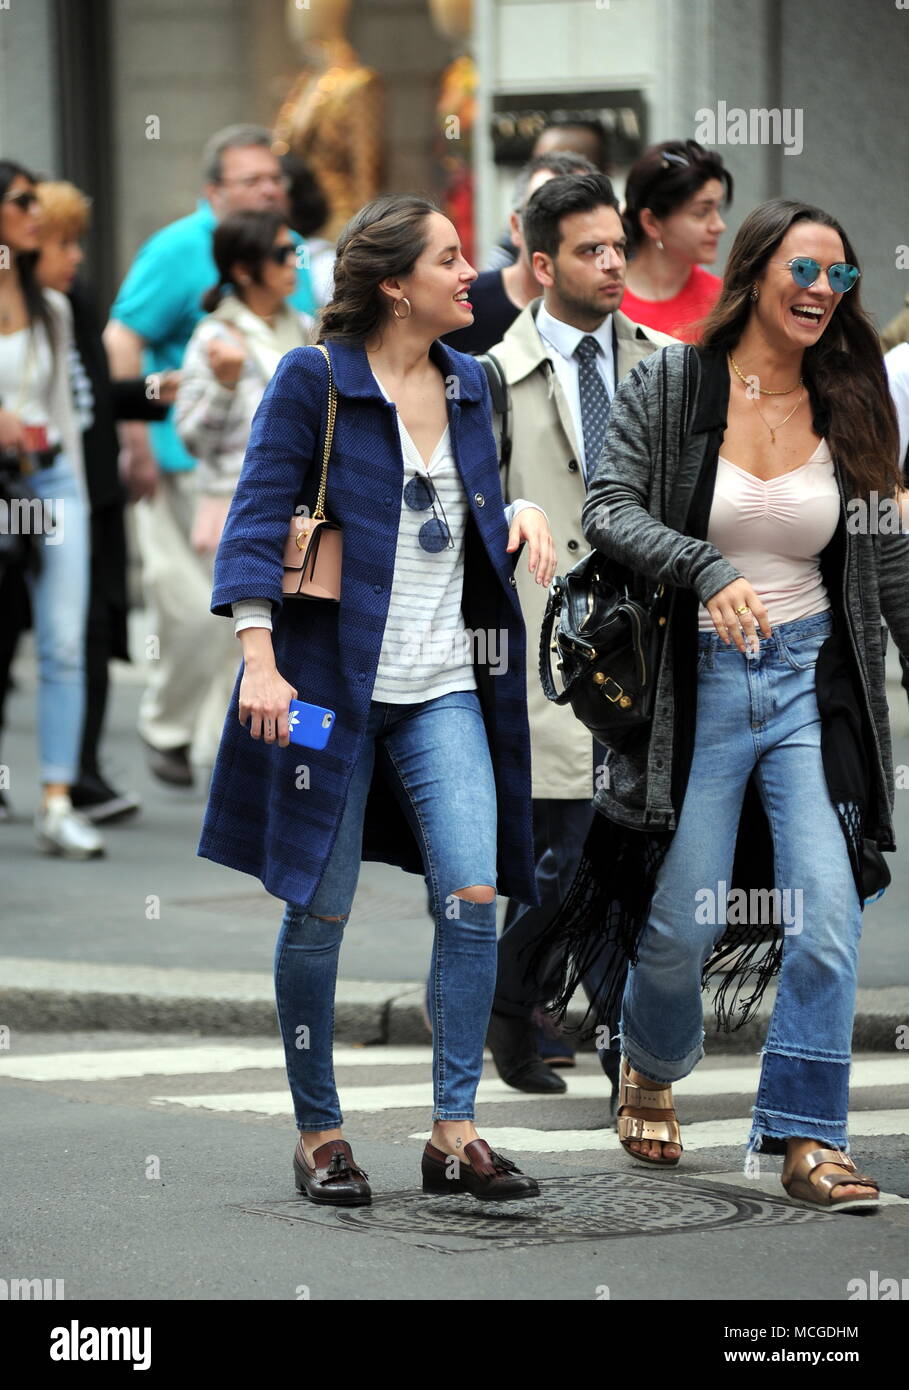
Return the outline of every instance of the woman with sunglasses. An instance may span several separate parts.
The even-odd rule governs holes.
[[[54,289],[42,289],[35,270],[40,248],[40,205],[33,176],[22,165],[0,160],[0,243],[10,251],[9,264],[0,267],[0,469],[4,474],[4,497],[25,497],[33,556],[27,572],[34,621],[38,666],[38,730],[42,798],[34,823],[39,845],[43,852],[75,859],[91,859],[104,853],[104,840],[91,822],[73,807],[69,791],[78,778],[85,705],[85,636],[89,598],[89,511],[81,439],[70,388],[69,361],[73,340],[72,312],[66,297]],[[0,647],[10,655],[14,634],[8,632]]]
[[[230,214],[218,224],[213,236],[213,255],[220,279],[201,299],[207,316],[199,322],[186,348],[175,407],[175,425],[184,445],[197,459],[198,496],[191,539],[196,551],[213,559],[242,464],[253,416],[283,353],[311,342],[313,321],[288,302],[297,285],[296,249],[287,226],[278,212],[245,210]]]
[[[732,202],[733,180],[719,155],[691,140],[663,142],[650,147],[633,166],[627,178],[624,217],[630,252],[622,309],[633,321],[689,342],[697,341],[701,323],[715,303],[721,288],[720,279],[702,267],[716,261],[719,238],[727,227],[720,213]]]
[[[721,292],[698,347],[670,346],[638,365],[616,392],[600,467],[584,504],[584,534],[602,553],[667,588],[667,616],[651,726],[610,749],[610,777],[575,889],[545,947],[562,938],[573,953],[563,998],[605,940],[614,945],[609,995],[622,993],[620,1033],[623,1055],[618,1126],[622,1145],[638,1162],[677,1165],[683,1150],[670,1085],[691,1072],[703,1054],[702,978],[733,965],[715,1002],[720,1022],[751,1017],[770,978],[780,974],[764,1048],[747,1154],[781,1154],[783,1186],[794,1199],[835,1211],[875,1209],[879,1184],[858,1172],[847,1150],[847,1101],[862,908],[890,880],[879,851],[893,849],[893,776],[881,635],[882,614],[902,654],[909,652],[909,537],[874,525],[875,501],[894,497],[899,484],[896,425],[876,334],[858,299],[856,256],[839,222],[816,207],[778,199],[748,215],[733,244]]]
[[[212,250],[220,280],[201,297],[206,315],[195,328],[184,354],[174,412],[175,427],[186,449],[198,459],[193,478],[195,502],[189,543],[207,566],[212,567],[232,496],[239,476],[254,414],[283,353],[311,342],[314,321],[287,301],[297,286],[296,248],[280,212],[243,210],[228,215],[215,228]],[[234,686],[238,661],[237,643],[225,628],[220,681],[212,684],[210,716],[202,722],[214,735],[196,750],[200,762],[214,763],[220,713]]]
[[[297,1187],[315,1202],[346,1205],[370,1202],[370,1186],[345,1139],[332,1065],[333,1004],[340,944],[363,858],[382,860],[425,875],[435,927],[431,969],[434,1104],[432,1134],[422,1157],[423,1190],[503,1200],[536,1196],[539,1186],[478,1136],[473,1111],[496,978],[496,892],[535,902],[525,679],[525,636],[513,571],[522,544],[538,583],[549,586],[556,561],[546,518],[530,503],[503,504],[486,376],[475,361],[436,340],[473,319],[468,290],[475,277],[449,219],[422,197],[386,196],[367,204],[347,225],[338,242],[333,297],[322,312],[320,330],[331,364],[315,346],[284,356],[256,414],[242,472],[216,559],[213,612],[233,617],[245,658],[223,734],[199,847],[201,855],[255,875],[287,905],[274,957],[277,1007],[299,1137],[293,1160]],[[283,599],[281,562],[292,510],[315,502],[329,411],[329,378],[338,392],[325,507],[344,537],[339,603]],[[288,708],[293,696],[335,713],[326,748],[288,747]]]

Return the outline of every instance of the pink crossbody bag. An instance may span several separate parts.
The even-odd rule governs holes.
[[[300,515],[296,510],[291,518],[284,552],[282,590],[285,598],[320,599],[338,602],[340,598],[342,560],[342,534],[340,526],[326,518],[324,509],[326,497],[328,470],[337,406],[337,393],[333,380],[329,352],[323,344],[315,344],[325,357],[328,370],[328,407],[321,476],[316,506],[312,515]]]

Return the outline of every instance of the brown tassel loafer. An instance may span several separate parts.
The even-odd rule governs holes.
[[[350,1145],[346,1141],[338,1139],[327,1141],[313,1152],[314,1165],[310,1165],[304,1156],[301,1136],[294,1153],[293,1162],[297,1189],[315,1203],[350,1206],[371,1204],[371,1190],[367,1180],[368,1174],[355,1163]]]
[[[464,1147],[465,1162],[438,1149],[428,1141],[422,1156],[422,1192],[443,1195],[466,1192],[481,1200],[511,1200],[540,1196],[540,1189],[536,1180],[523,1174],[514,1163],[493,1151],[483,1139],[476,1139]]]

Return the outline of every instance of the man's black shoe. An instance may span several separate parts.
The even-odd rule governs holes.
[[[163,750],[158,749],[146,742],[145,746],[147,751],[149,768],[159,780],[170,785],[190,787],[194,784],[194,777],[189,758],[189,746]]]
[[[542,1061],[537,1051],[533,1025],[530,1019],[515,1018],[493,1011],[489,1021],[486,1042],[492,1053],[494,1062],[500,1078],[514,1088],[524,1092],[551,1095],[564,1093],[568,1088],[565,1080]]]

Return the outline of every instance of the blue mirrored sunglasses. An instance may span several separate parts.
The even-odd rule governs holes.
[[[860,277],[861,273],[857,267],[848,263],[842,262],[829,265],[825,270],[831,290],[836,293],[846,293],[854,287]],[[803,288],[811,288],[819,278],[822,267],[816,259],[808,257],[796,257],[782,264],[788,268],[796,284]]]

